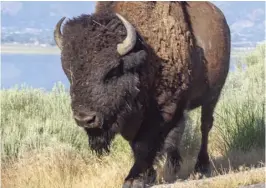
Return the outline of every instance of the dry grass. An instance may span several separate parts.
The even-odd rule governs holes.
[[[8,164],[4,164],[2,168],[2,186],[6,188],[26,188],[81,188],[85,187],[96,188],[115,188],[120,187],[132,163],[131,157],[128,153],[112,154],[101,159],[98,159],[94,157],[86,158],[67,147],[59,146],[51,148],[47,148],[42,152],[31,152],[26,154],[21,158]],[[235,185],[244,185],[250,183],[255,183],[264,182],[265,178],[263,172],[261,171],[254,173],[254,171],[244,173],[244,180],[242,175],[234,174],[234,172],[246,170],[256,166],[257,167],[263,166],[264,156],[264,150],[248,152],[246,154],[239,152],[233,154],[227,158],[222,158],[218,157],[213,159],[212,176],[222,175],[229,173],[229,176],[219,176],[207,181],[197,182],[186,183],[187,180],[197,179],[197,175],[192,174],[195,161],[192,157],[186,157],[180,171],[180,178],[184,178],[177,186],[189,185],[190,188],[200,183],[202,188],[211,185],[218,188],[224,187],[235,187]]]
[[[94,157],[85,159],[74,151],[69,148],[65,148],[61,146],[51,148],[47,148],[41,153],[39,152],[35,153],[33,152],[29,153],[22,158],[9,164],[4,164],[2,171],[2,186],[6,188],[16,187],[17,188],[37,188],[35,187],[44,188],[76,188],[83,187],[98,188],[117,187],[122,184],[122,179],[126,174],[131,162],[131,157],[126,155],[120,156],[107,156],[100,160]]]

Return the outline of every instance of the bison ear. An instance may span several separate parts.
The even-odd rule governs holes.
[[[147,60],[147,56],[148,56],[146,51],[142,50],[139,50],[141,51],[131,53],[128,55],[124,57],[123,56],[124,66],[124,70],[125,72],[132,71],[139,69],[146,61]]]
[[[121,76],[124,74],[124,64],[122,59],[121,58],[117,66],[114,67],[110,69],[106,75],[104,76],[103,81],[106,82],[111,79],[120,77]]]
[[[122,58],[120,58],[118,64],[110,69],[105,75],[103,78],[103,82],[105,82],[105,83],[112,79],[116,79],[120,77],[129,72],[133,73],[138,72],[145,63],[147,59],[147,52],[143,50],[141,50],[137,52],[133,52],[127,55]]]

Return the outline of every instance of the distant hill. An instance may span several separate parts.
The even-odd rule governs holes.
[[[90,13],[94,12],[95,2],[89,2],[83,1],[77,2],[71,1],[60,2],[49,1],[51,2],[45,1],[29,1],[27,2],[1,2],[2,26],[7,27],[25,28],[30,27],[30,28],[47,29],[52,29],[56,23],[62,16],[71,17],[80,15],[82,13]]]
[[[218,6],[223,12],[225,16],[230,27],[233,47],[253,47],[259,42],[265,41],[265,2],[261,1],[231,1],[233,2],[228,1],[224,2],[220,1],[217,1],[213,3]]]
[[[55,25],[62,16],[70,17],[77,16],[83,13],[93,13],[95,8],[95,2],[86,2],[82,1],[78,2],[52,2],[54,1],[39,2],[35,1],[21,2],[15,1],[17,2],[1,2],[2,26],[2,43],[15,43],[13,42],[24,43],[47,44],[54,45],[52,32]],[[232,47],[254,47],[259,42],[265,40],[265,2],[254,2],[252,1],[248,2],[244,1],[240,2],[216,1],[214,3],[222,10],[230,26],[232,37]]]

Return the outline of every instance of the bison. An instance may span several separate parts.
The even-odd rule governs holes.
[[[116,134],[120,134],[130,143],[134,156],[134,163],[123,184],[123,188],[131,188],[144,187],[148,180],[153,181],[156,175],[153,165],[157,157],[161,152],[167,155],[164,170],[164,179],[169,182],[175,181],[181,160],[178,147],[184,128],[185,112],[201,106],[201,125],[202,141],[195,168],[197,172],[205,173],[209,170],[208,141],[208,135],[213,125],[213,114],[229,70],[230,48],[230,31],[224,15],[216,6],[209,2],[97,2],[96,11],[91,15],[84,14],[69,20],[65,23],[61,33],[61,26],[65,17],[60,20],[55,27],[54,36],[57,45],[61,51],[61,57],[62,67],[70,83],[71,106],[76,123],[86,131],[90,148],[100,156],[105,152],[109,152],[110,145]]]

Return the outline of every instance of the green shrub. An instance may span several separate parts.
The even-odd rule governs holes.
[[[222,109],[217,114],[217,120],[220,124],[216,126],[219,134],[217,134],[219,141],[220,145],[219,145],[224,154],[234,150],[248,151],[255,148],[263,148],[265,145],[265,130],[264,117],[265,109],[263,103],[258,103],[253,100],[248,99],[248,98],[244,101],[237,101],[237,97],[234,102],[222,104]]]
[[[87,138],[83,131],[79,130],[73,121],[72,114],[69,103],[69,97],[67,93],[63,91],[63,86],[59,84],[54,88],[52,92],[46,92],[40,89],[35,89],[24,86],[21,88],[17,88],[5,90],[1,90],[1,123],[2,151],[2,160],[5,160],[10,157],[14,157],[16,158],[31,150],[40,150],[46,147],[60,144],[67,145],[76,149],[76,150],[80,150],[83,148],[87,148]]]
[[[218,146],[226,153],[232,150],[238,150],[247,151],[256,147],[263,148],[265,147],[265,124],[264,120],[265,110],[265,98],[264,100],[265,92],[264,72],[265,52],[265,43],[264,45],[258,46],[257,49],[244,57],[243,65],[244,69],[239,69],[234,72],[230,72],[223,91],[221,99],[216,110],[216,123]]]

